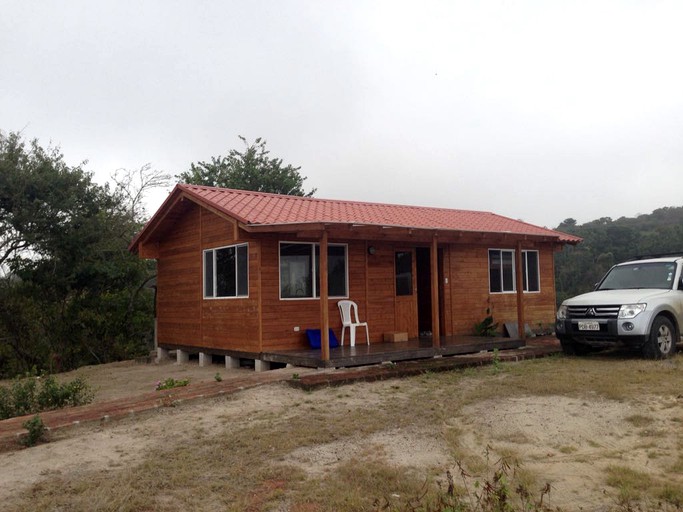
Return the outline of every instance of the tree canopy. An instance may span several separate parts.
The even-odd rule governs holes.
[[[565,219],[556,229],[581,237],[585,240],[573,248],[569,246],[555,256],[557,304],[569,297],[592,290],[594,286],[612,265],[635,257],[678,252],[683,255],[683,207],[664,207],[647,214],[632,218],[621,217],[617,221],[605,216],[579,226],[573,218]]]
[[[245,137],[239,136],[240,140],[244,143],[245,149],[241,152],[235,149],[231,149],[227,156],[212,157],[210,162],[201,161],[192,164],[189,170],[182,173],[177,176],[180,181],[189,184],[220,187],[310,197],[315,193],[316,189],[305,191],[303,187],[305,179],[299,172],[301,168],[290,165],[283,165],[282,159],[269,157],[269,152],[266,148],[266,141],[258,137],[253,143],[249,143]]]
[[[98,185],[82,167],[67,165],[58,149],[41,147],[37,141],[25,142],[18,133],[3,134],[0,130],[0,341],[0,375],[12,375],[35,367],[48,370],[67,369],[89,363],[109,361],[145,352],[152,332],[153,295],[145,290],[145,285],[154,274],[154,266],[129,253],[127,246],[142,224],[139,185],[131,179],[137,176],[142,184],[157,183],[164,176],[146,167],[123,176],[113,187]]]

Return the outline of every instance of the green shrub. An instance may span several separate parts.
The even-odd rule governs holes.
[[[155,389],[158,391],[159,390],[171,389],[173,388],[187,386],[191,382],[187,379],[177,380],[173,378],[168,378],[163,381],[157,381]]]
[[[52,375],[38,376],[34,371],[16,379],[10,387],[0,387],[0,420],[70,406],[82,405],[91,402],[94,396],[88,384],[80,377],[60,385]]]
[[[485,317],[483,321],[479,322],[474,325],[474,329],[475,335],[480,336],[492,337],[496,334],[499,324],[500,323],[494,322],[493,315],[488,315],[490,316]]]
[[[39,415],[35,415],[32,419],[26,421],[21,425],[27,430],[27,434],[21,441],[25,446],[30,447],[34,446],[39,442],[45,440],[46,427]]]

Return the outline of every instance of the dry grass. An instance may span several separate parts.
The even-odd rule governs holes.
[[[259,410],[247,419],[226,415],[210,428],[199,425],[191,432],[173,432],[173,415],[169,416],[167,441],[144,454],[141,462],[128,467],[112,467],[107,470],[52,474],[3,505],[6,511],[150,511],[173,512],[189,510],[216,511],[345,511],[374,510],[378,503],[389,503],[395,511],[426,489],[436,493],[447,468],[453,468],[457,460],[476,478],[484,479],[491,466],[490,457],[471,449],[469,438],[491,446],[491,457],[504,457],[519,464],[518,480],[530,489],[540,489],[546,482],[539,472],[524,467],[535,459],[526,456],[523,447],[534,443],[524,432],[507,432],[494,439],[483,439],[481,432],[474,432],[462,409],[472,404],[532,397],[570,396],[580,402],[601,399],[643,405],[654,395],[671,398],[672,411],[681,405],[675,401],[683,388],[683,360],[680,356],[670,361],[647,361],[614,357],[558,358],[502,364],[498,367],[424,375],[408,379],[298,393],[299,401],[282,410]],[[668,470],[644,473],[622,453],[591,439],[584,447],[561,439],[547,449],[562,457],[594,463],[597,457],[605,461],[605,481],[596,483],[613,505],[624,508],[635,502],[680,506],[683,502],[683,434],[679,414],[666,433],[653,418],[642,413],[624,414],[624,424],[630,426],[654,463],[661,460]],[[397,432],[415,432],[431,438],[443,448],[444,458],[428,468],[396,463],[381,445],[369,441],[353,453],[340,452],[339,460],[318,472],[292,461],[290,454],[336,443],[341,446]],[[672,438],[676,453],[657,450],[657,436]],[[184,414],[182,405],[172,414]]]

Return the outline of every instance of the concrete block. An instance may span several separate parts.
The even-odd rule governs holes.
[[[229,356],[225,356],[225,365],[226,369],[236,369],[240,368],[240,362],[239,358]]]
[[[212,363],[212,355],[207,353],[201,352],[199,354],[199,366],[202,367],[206,367],[211,365]]]
[[[260,360],[256,359],[258,360],[255,360],[255,370],[256,372],[260,372],[270,370],[270,362]]]
[[[176,352],[176,360],[177,364],[187,364],[189,361],[189,353],[186,351],[182,351],[184,350],[177,349]]]
[[[170,360],[169,351],[170,350],[159,347],[157,347],[157,351],[156,362],[160,362]]]

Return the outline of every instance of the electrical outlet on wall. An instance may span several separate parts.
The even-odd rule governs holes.
[[[300,327],[298,326],[294,326],[293,330],[295,331],[293,332],[298,332],[300,331]]]

